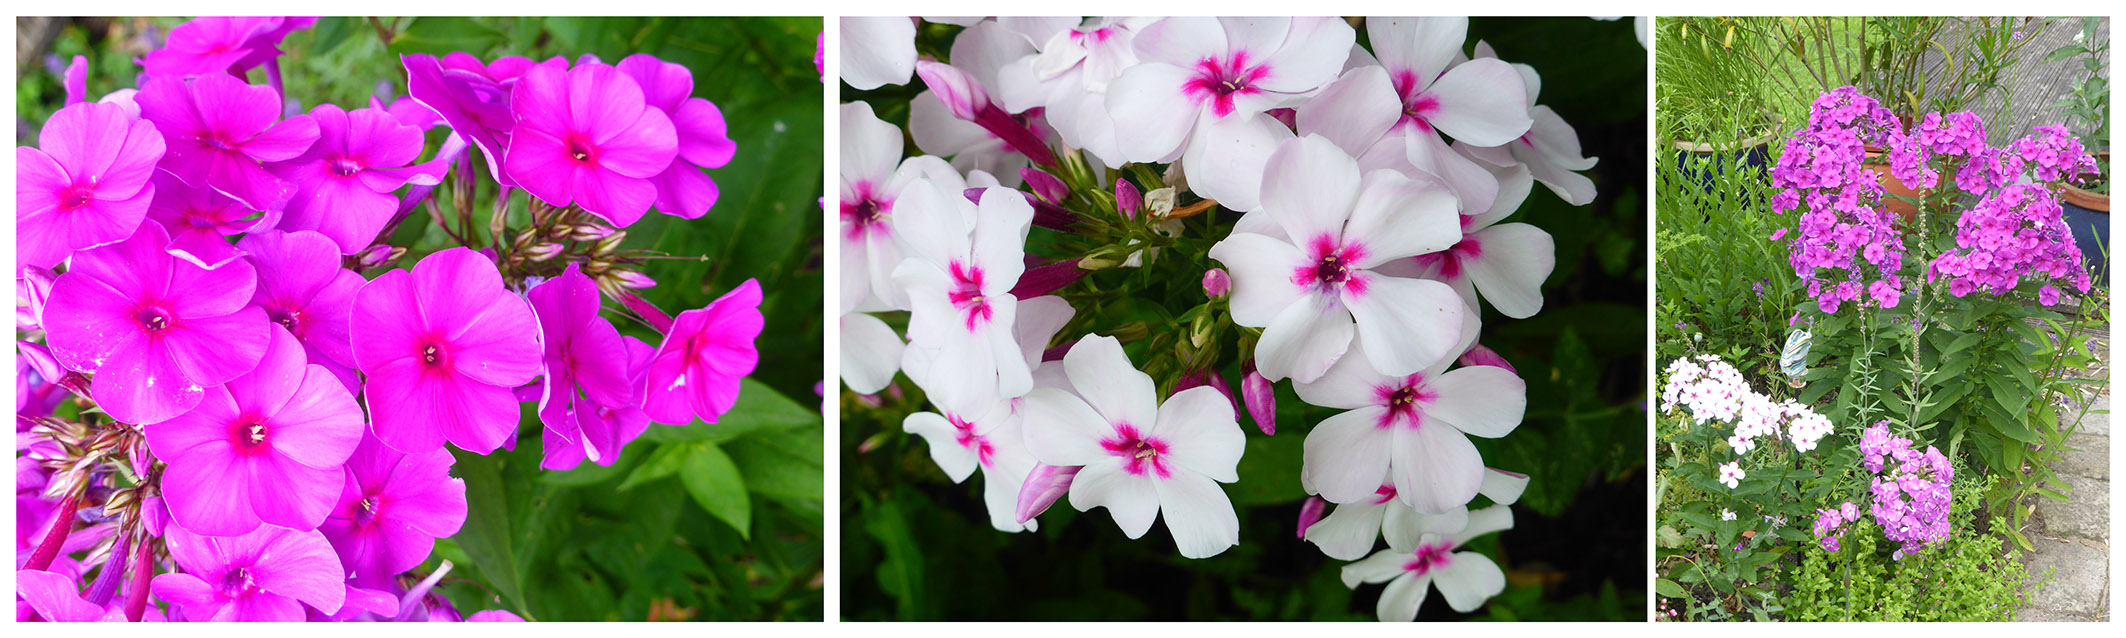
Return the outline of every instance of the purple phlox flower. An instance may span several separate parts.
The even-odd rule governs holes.
[[[424,143],[420,129],[401,122],[387,111],[375,109],[348,111],[326,103],[310,111],[320,133],[315,144],[298,157],[271,165],[272,173],[296,185],[296,195],[288,201],[278,228],[285,230],[315,230],[336,242],[340,254],[353,254],[370,245],[399,207],[393,192],[406,185],[438,185],[452,158],[439,156],[423,164],[411,165],[420,154]]]
[[[709,100],[692,97],[693,85],[691,73],[685,66],[662,61],[646,54],[636,54],[623,59],[616,68],[641,86],[647,106],[665,113],[676,132],[677,154],[664,171],[650,178],[657,190],[655,205],[660,212],[688,219],[699,218],[716,203],[719,193],[716,183],[700,169],[719,168],[729,163],[735,153],[736,145],[729,137],[722,112]]]
[[[326,368],[351,393],[360,390],[349,333],[349,322],[356,292],[367,282],[358,274],[340,267],[337,247],[330,239],[314,231],[274,232],[248,234],[239,244],[259,273],[259,284],[250,302],[302,343],[308,363]]]
[[[570,469],[585,459],[608,466],[618,458],[620,448],[647,428],[650,419],[642,412],[643,396],[642,378],[655,349],[635,339],[621,336],[609,321],[599,317],[600,294],[596,284],[572,263],[561,275],[531,288],[526,295],[545,335],[544,376],[539,413],[544,426],[545,460],[541,466],[550,469]]]
[[[149,181],[157,163],[165,154],[165,139],[152,123],[141,120],[118,105],[85,102],[62,108],[43,125],[38,148],[17,147],[17,272],[28,266],[51,269],[74,251],[121,241],[133,234],[144,217],[156,191]]]
[[[267,63],[281,54],[278,45],[290,32],[311,27],[317,18],[271,17],[200,17],[171,29],[168,35],[166,46],[149,52],[142,61],[147,75],[177,78],[233,72],[239,74]]]
[[[172,255],[205,268],[218,268],[245,253],[231,245],[227,237],[253,230],[268,219],[261,213],[211,188],[188,185],[168,171],[157,171],[153,179],[155,194],[146,216],[162,225],[172,238],[167,251]]]
[[[185,80],[160,76],[150,78],[135,96],[143,118],[154,123],[169,143],[159,167],[172,173],[189,185],[215,188],[255,210],[265,210],[274,218],[294,192],[294,185],[269,173],[261,163],[285,161],[302,155],[319,138],[319,123],[307,114],[279,121],[282,100],[271,87],[249,85],[232,76],[216,74]]]
[[[329,614],[337,611],[346,599],[341,566],[325,538],[318,531],[298,531],[266,525],[243,535],[230,537],[204,537],[175,526],[168,528],[167,545],[171,558],[183,569],[182,573],[164,573],[153,578],[153,595],[183,611],[187,619],[209,621],[300,621],[305,618],[304,603]]]
[[[342,463],[351,455],[364,430],[363,414],[349,391],[323,367],[307,364],[302,346],[284,329],[272,326],[270,344],[255,371],[208,390],[198,408],[147,429],[147,438],[156,456],[169,464],[162,477],[162,492],[178,525],[195,533],[225,536],[244,533],[264,524],[299,530],[315,529],[331,509],[343,481]]]
[[[506,290],[494,262],[466,248],[452,248],[425,257],[410,271],[393,270],[377,277],[356,293],[352,323],[353,354],[358,368],[369,374],[363,390],[377,437],[396,450],[415,454],[439,449],[445,440],[479,455],[491,452],[516,432],[518,405],[511,389],[527,384],[539,374],[541,353],[537,323],[524,301]]]
[[[587,64],[566,71],[554,66],[535,66],[517,81],[510,94],[510,108],[516,122],[502,164],[518,186],[550,205],[565,206],[573,203],[621,228],[633,224],[658,198],[657,183],[649,179],[663,174],[679,151],[677,132],[671,119],[646,102],[642,87],[625,73],[604,64]]]
[[[192,409],[206,396],[205,387],[219,385],[253,369],[265,352],[269,336],[265,312],[247,306],[258,280],[252,265],[238,260],[212,271],[167,255],[168,236],[159,225],[144,225],[130,240],[76,254],[71,270],[55,282],[44,316],[48,345],[62,366],[95,376],[92,392],[100,407],[121,423],[154,424]]]
[[[755,343],[765,324],[759,307],[763,296],[757,281],[750,279],[702,309],[683,311],[674,320],[672,329],[657,348],[644,381],[647,394],[643,408],[654,422],[679,425],[690,423],[697,417],[712,424],[733,406],[738,395],[740,378],[753,372],[759,358]]]
[[[468,513],[464,481],[448,474],[454,460],[449,452],[441,449],[406,455],[390,448],[372,436],[363,437],[346,464],[348,471],[334,509],[319,529],[331,543],[356,588],[396,591],[395,576],[420,565],[430,556],[435,538],[450,537],[459,531]]]

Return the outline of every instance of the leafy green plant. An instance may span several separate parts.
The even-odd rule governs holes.
[[[2049,52],[2044,60],[2049,64],[2072,60],[2087,78],[2050,107],[2063,109],[2072,120],[2080,123],[2074,128],[2092,149],[2108,150],[2109,134],[2109,80],[2106,73],[2108,50],[2108,34],[2103,25],[2103,18],[2087,17],[2081,19],[2080,30],[2074,42]],[[2110,167],[2107,162],[2098,162],[2099,175],[2074,184],[2097,193],[2108,193]]]
[[[1789,621],[2009,621],[2027,601],[2030,582],[2017,558],[2021,553],[1985,528],[1981,495],[1992,491],[1994,479],[1958,479],[1951,517],[1952,534],[1916,554],[1894,558],[1871,518],[1864,516],[1848,529],[1837,552],[1806,544],[1787,575],[1792,585],[1791,595],[1785,598]],[[2038,577],[2039,584],[2050,577],[2049,572]]]

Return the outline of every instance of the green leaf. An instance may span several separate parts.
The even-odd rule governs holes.
[[[740,392],[731,410],[722,415],[714,424],[698,420],[687,426],[652,426],[643,437],[652,440],[669,442],[684,441],[706,441],[720,443],[757,431],[779,431],[819,424],[823,419],[818,410],[805,407],[782,395],[773,388],[751,378],[741,379]]]
[[[872,505],[861,518],[865,532],[879,542],[885,554],[875,574],[881,589],[896,599],[899,615],[902,620],[921,620],[925,579],[922,548],[915,540],[899,503],[904,499],[890,498]]]
[[[2049,52],[2043,62],[2047,64],[2055,63],[2068,58],[2087,53],[2087,49],[2079,45],[2066,45]]]
[[[466,482],[467,517],[458,534],[451,537],[487,578],[488,582],[521,609],[526,609],[512,529],[512,515],[501,474],[502,455],[483,456],[454,449],[456,473]]]
[[[715,517],[731,525],[744,538],[750,540],[751,509],[744,480],[734,462],[716,444],[702,443],[691,446],[692,452],[678,471],[683,484],[696,503]]]
[[[507,35],[472,18],[431,16],[415,18],[412,24],[393,35],[389,48],[393,54],[421,53],[442,56],[452,52],[464,51],[484,58],[489,50],[507,41]]]
[[[1941,349],[1941,354],[1945,356],[1961,351],[1977,344],[1982,339],[1982,334],[1974,332],[1964,334],[1950,342],[1949,344]]]
[[[1686,591],[1679,585],[1673,581],[1665,578],[1661,578],[1656,580],[1655,588],[1657,593],[1662,596],[1673,598],[1683,598],[1687,597]]]
[[[820,501],[824,499],[823,459],[824,433],[821,427],[771,432],[759,432],[730,441],[724,445],[737,465],[749,491],[773,498]]]
[[[629,474],[617,489],[624,491],[641,484],[657,480],[677,473],[687,464],[691,445],[681,443],[668,443],[659,446],[642,465]]]

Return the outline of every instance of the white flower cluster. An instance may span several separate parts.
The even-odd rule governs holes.
[[[1112,194],[1120,215],[1160,220],[1175,210],[1176,189],[1243,215],[1208,254],[1231,271],[1203,278],[1215,298],[1229,285],[1231,323],[1261,331],[1243,387],[1259,426],[1274,431],[1273,383],[1290,378],[1303,401],[1343,411],[1307,434],[1301,482],[1339,509],[1305,534],[1332,556],[1353,560],[1370,552],[1388,526],[1389,549],[1367,560],[1353,584],[1395,579],[1381,605],[1382,620],[1411,620],[1434,582],[1454,609],[1468,611],[1504,589],[1503,572],[1483,555],[1450,551],[1469,537],[1511,526],[1509,509],[1528,477],[1488,469],[1468,437],[1501,438],[1519,425],[1526,406],[1525,384],[1502,358],[1476,344],[1480,299],[1513,319],[1538,313],[1555,258],[1551,235],[1526,223],[1505,223],[1539,182],[1573,206],[1589,204],[1596,193],[1574,129],[1537,99],[1541,78],[1532,67],[1502,62],[1483,41],[1468,47],[1464,18],[1366,19],[1370,47],[1358,47],[1353,25],[1337,18],[961,18],[946,61],[917,57],[915,18],[842,18],[842,81],[861,91],[919,80],[927,87],[909,107],[908,135],[925,154],[903,159],[903,133],[861,101],[843,105],[841,189],[842,377],[852,391],[876,393],[901,372],[924,390],[939,412],[911,416],[905,428],[929,440],[933,456],[956,482],[983,468],[993,525],[1015,532],[1065,492],[1079,511],[1105,506],[1127,535],[1138,538],[1161,516],[1185,557],[1213,556],[1238,543],[1238,516],[1218,483],[1232,483],[1245,441],[1222,380],[1160,398],[1113,337],[1066,334],[1060,364],[1042,353],[1077,312],[1054,292],[1076,278],[1091,256],[1044,264],[1024,250],[1030,224],[1072,233],[1071,192],[1051,171],[1068,164],[1114,182],[1128,164],[1168,164],[1165,187],[1143,194],[1123,180]],[[907,311],[906,340],[872,313]],[[1466,506],[1481,492],[1500,505],[1472,514]],[[1122,247],[1130,267],[1149,261],[1149,251]]]
[[[1734,428],[1727,442],[1737,456],[1744,455],[1754,449],[1758,438],[1784,435],[1798,452],[1811,452],[1835,427],[1828,419],[1807,406],[1791,400],[1776,401],[1751,389],[1738,370],[1717,355],[1707,354],[1673,360],[1666,368],[1667,379],[1661,393],[1662,413],[1674,413],[1680,405],[1696,423],[1734,423]]]

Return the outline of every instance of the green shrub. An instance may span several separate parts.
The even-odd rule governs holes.
[[[1981,530],[1977,518],[1982,494],[1992,489],[1995,478],[1982,481],[1958,479],[1951,516],[1952,535],[1915,555],[1893,559],[1894,544],[1881,543],[1881,532],[1869,515],[1848,526],[1840,550],[1832,553],[1812,544],[1801,550],[1799,564],[1786,575],[1794,590],[1787,607],[1788,620],[1811,621],[2013,621],[2017,609],[2027,602],[2025,571],[2017,559],[2021,553],[1991,530]]]

